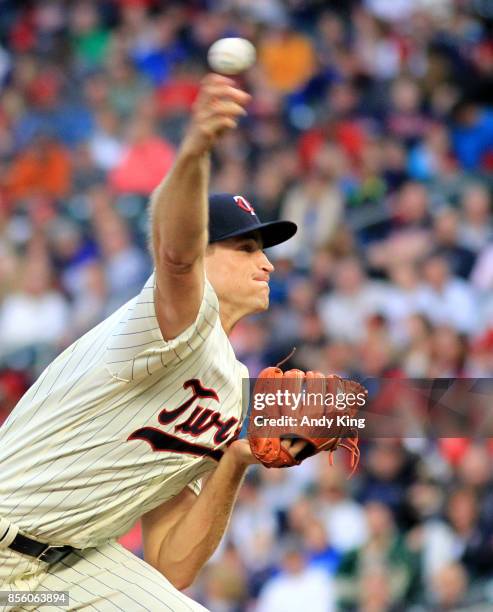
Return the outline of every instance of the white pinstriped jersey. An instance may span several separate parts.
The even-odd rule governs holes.
[[[154,274],[139,295],[77,341],[57,357],[22,398],[0,430],[0,515],[15,523],[23,532],[53,544],[69,544],[76,547],[96,546],[125,532],[139,516],[175,495],[188,485],[198,492],[200,478],[214,467],[225,445],[234,436],[242,421],[241,381],[249,372],[237,359],[219,320],[218,301],[210,283],[206,281],[204,295],[196,321],[175,340],[164,342],[154,313]]]

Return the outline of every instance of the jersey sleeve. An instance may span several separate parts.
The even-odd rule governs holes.
[[[203,479],[199,478],[191,482],[187,485],[197,497],[200,493],[202,488],[202,480]]]
[[[214,461],[207,459],[198,463],[196,470],[190,481],[187,486],[189,488],[198,496],[200,493],[204,484],[204,479],[207,479],[215,469],[217,465]]]
[[[209,281],[205,280],[203,298],[195,321],[177,337],[168,341],[164,340],[157,320],[155,308],[155,273],[153,273],[138,296],[129,302],[127,309],[123,309],[122,316],[108,342],[105,354],[105,365],[111,376],[125,382],[129,382],[149,376],[161,369],[170,369],[184,360],[192,353],[207,339],[215,325],[219,324],[219,306],[217,297]]]

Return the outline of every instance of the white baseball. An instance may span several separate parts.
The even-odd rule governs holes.
[[[225,75],[234,75],[242,72],[249,68],[254,64],[256,57],[255,47],[246,39],[235,37],[237,38],[224,38],[218,40],[212,44],[208,51],[208,63],[213,71]]]

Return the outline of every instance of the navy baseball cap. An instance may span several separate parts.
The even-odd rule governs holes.
[[[298,225],[289,221],[277,221],[261,223],[252,206],[243,196],[222,193],[209,195],[209,244],[252,232],[258,230],[263,242],[263,248],[271,247],[286,241],[296,233]]]

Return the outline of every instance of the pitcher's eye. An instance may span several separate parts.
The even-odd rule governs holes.
[[[250,240],[240,243],[239,248],[241,250],[250,253],[252,253],[256,251],[258,247],[257,242],[253,240]]]

